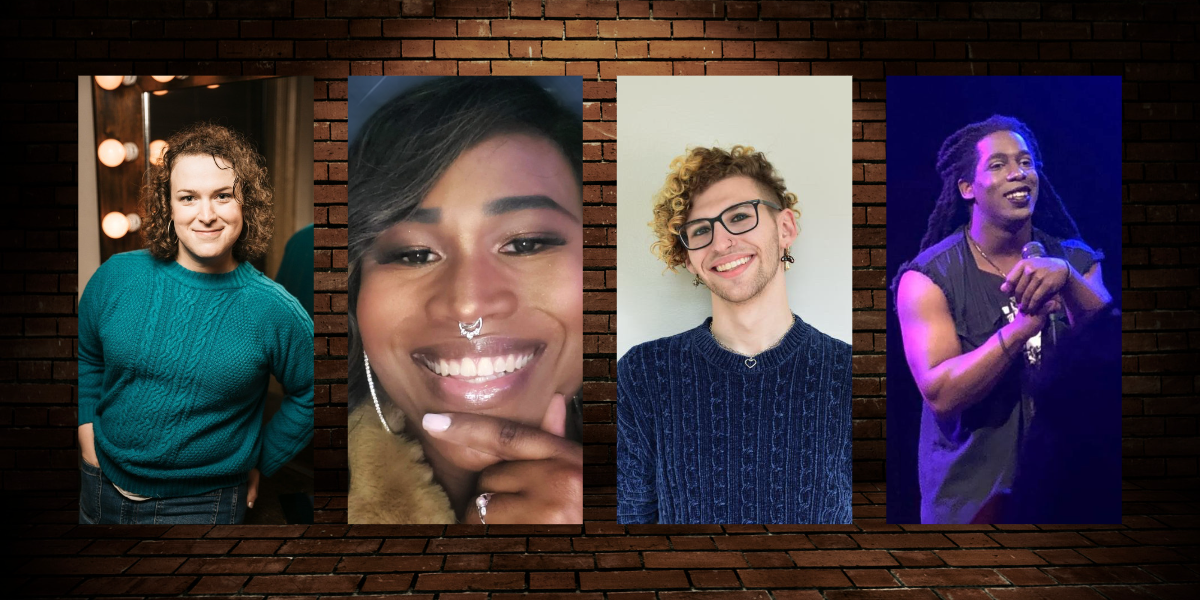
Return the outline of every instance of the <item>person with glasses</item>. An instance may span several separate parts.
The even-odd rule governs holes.
[[[805,324],[789,307],[784,273],[795,262],[788,248],[798,235],[796,199],[763,153],[745,145],[731,148],[695,148],[672,162],[664,185],[655,198],[653,228],[658,239],[651,249],[672,270],[683,265],[711,294],[713,316],[692,330],[635,346],[618,362],[618,521],[622,523],[715,523],[782,524],[851,522],[851,347]]]

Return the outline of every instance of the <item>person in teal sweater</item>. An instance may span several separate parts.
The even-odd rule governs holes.
[[[255,501],[260,475],[271,476],[309,443],[313,432],[313,323],[295,298],[249,263],[266,251],[272,232],[272,196],[263,160],[239,134],[219,126],[201,123],[171,136],[162,165],[150,169],[142,194],[147,249],[114,255],[97,270],[86,286],[79,305],[79,436],[81,455],[80,523],[240,523]],[[279,411],[263,425],[264,402],[271,374],[281,383],[286,395]]]

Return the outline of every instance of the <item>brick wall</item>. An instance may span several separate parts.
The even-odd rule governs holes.
[[[41,0],[13,5],[0,27],[9,71],[3,93],[4,155],[9,181],[0,245],[4,274],[0,293],[0,479],[12,541],[21,550],[5,587],[22,595],[240,595],[250,597],[353,593],[472,600],[547,600],[564,592],[583,600],[655,600],[707,600],[712,594],[733,600],[850,600],[880,596],[904,600],[1141,599],[1197,595],[1196,500],[1200,281],[1197,131],[1197,7],[1189,3],[1015,3],[525,0],[343,0],[337,1]],[[76,527],[75,367],[75,75],[121,72],[315,75],[317,477],[319,525],[311,527]],[[589,488],[585,527],[389,527],[344,525],[345,483],[346,75],[567,74],[585,78],[585,439]],[[616,75],[854,75],[855,525],[824,527],[623,527],[613,524],[614,440]],[[1124,376],[1125,521],[1117,526],[902,527],[884,524],[885,75],[1103,74],[1124,76]]]

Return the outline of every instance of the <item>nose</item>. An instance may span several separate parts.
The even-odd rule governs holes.
[[[1019,164],[1017,164],[1015,170],[1009,172],[1008,177],[1008,181],[1017,181],[1026,179],[1027,173],[1025,169]]]
[[[447,331],[458,331],[450,328],[456,323],[472,323],[482,317],[485,327],[483,334],[490,333],[486,324],[513,315],[518,305],[517,289],[520,281],[493,257],[465,255],[451,259],[439,275],[439,280],[434,287],[429,310],[434,326],[445,327]]]
[[[216,219],[216,213],[213,207],[211,200],[206,199],[199,202],[199,209],[197,214],[197,218],[204,223],[210,223]]]
[[[714,223],[713,232],[713,247],[722,250],[731,248],[734,244],[734,234],[730,233],[723,220],[720,224]]]

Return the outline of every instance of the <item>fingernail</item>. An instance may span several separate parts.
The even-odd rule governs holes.
[[[249,502],[248,504],[248,508],[253,508],[254,504],[253,502]]]
[[[442,414],[432,413],[428,413],[423,416],[422,423],[423,427],[428,431],[435,432],[445,431],[451,425],[451,420],[449,416]]]

